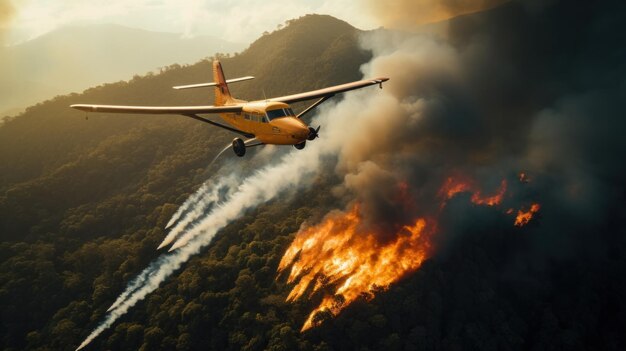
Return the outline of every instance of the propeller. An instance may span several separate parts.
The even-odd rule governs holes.
[[[314,139],[319,137],[319,135],[318,133],[321,127],[321,125],[315,129],[311,127],[307,128],[309,129],[309,134],[307,138],[310,141],[314,140]]]

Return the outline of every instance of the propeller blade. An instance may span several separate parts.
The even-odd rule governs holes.
[[[309,127],[309,134],[307,138],[310,141],[314,140],[315,138],[319,137],[318,133],[321,127],[322,126],[318,126],[317,129],[315,129],[311,127]]]

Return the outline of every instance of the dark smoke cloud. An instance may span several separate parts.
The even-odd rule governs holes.
[[[614,162],[625,148],[624,138],[619,136],[626,124],[621,116],[624,93],[625,62],[624,17],[624,4],[616,2],[605,2],[601,5],[581,2],[553,2],[539,11],[536,7],[529,10],[525,3],[514,2],[488,13],[459,19],[450,23],[448,38],[459,51],[464,73],[470,82],[469,99],[475,103],[493,146],[498,148],[495,161],[505,157],[527,166],[534,172],[555,181],[546,192],[555,197],[555,206],[576,206],[576,215],[602,220],[611,199],[605,189],[624,186],[621,181],[626,172],[622,162]]]
[[[436,194],[444,178],[455,172],[473,178],[485,189],[496,190],[502,178],[508,179],[518,204],[533,199],[542,203],[540,230],[546,235],[536,245],[545,257],[569,257],[589,247],[589,234],[623,210],[625,166],[621,160],[626,144],[622,136],[626,122],[623,118],[626,70],[625,9],[621,1],[606,1],[601,4],[563,1],[537,2],[511,1],[491,10],[448,20],[445,35],[421,34],[378,30],[362,38],[363,46],[374,51],[374,59],[363,68],[366,76],[390,76],[383,94],[360,95],[337,106],[337,113],[359,116],[359,123],[340,121],[327,132],[336,129],[344,133],[344,146],[340,146],[337,170],[344,178],[344,190],[363,204],[365,215],[375,223],[395,223],[404,221],[417,213],[434,213],[440,209]],[[398,182],[408,181],[410,194],[418,209],[392,205]],[[450,220],[491,223],[480,218],[466,218],[468,211],[459,205],[450,207]],[[523,188],[514,183],[519,170],[533,174],[533,182]],[[490,215],[494,212],[469,211],[473,215]],[[601,240],[597,246],[611,246]],[[393,14],[395,4],[387,8]],[[382,12],[383,21],[388,13]]]

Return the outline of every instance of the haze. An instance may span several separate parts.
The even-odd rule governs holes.
[[[310,13],[328,14],[344,20],[361,29],[396,26],[405,29],[414,25],[447,18],[458,14],[479,10],[480,6],[468,6],[465,1],[451,5],[446,2],[428,1],[415,5],[402,0],[394,2],[395,13],[422,13],[417,22],[400,17],[380,16],[381,6],[372,0],[353,1],[307,0],[293,1],[289,0],[267,1],[248,0],[233,2],[209,0],[142,0],[126,1],[122,0],[100,1],[0,0],[0,117],[16,115],[28,106],[61,95],[82,90],[104,83],[130,79],[136,74],[142,75],[168,65],[193,63],[217,53],[232,53],[239,52],[264,33],[273,31],[289,20]],[[500,1],[486,1],[481,6],[490,6]]]

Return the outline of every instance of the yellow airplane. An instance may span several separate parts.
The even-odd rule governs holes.
[[[178,114],[211,124],[239,134],[248,139],[235,138],[232,142],[232,147],[236,155],[241,157],[245,155],[246,148],[261,145],[293,145],[298,149],[304,149],[307,140],[314,140],[318,135],[320,127],[316,129],[309,126],[301,120],[304,115],[336,94],[378,84],[382,89],[382,84],[389,78],[379,78],[368,80],[363,80],[297,94],[249,102],[232,97],[227,84],[253,79],[251,76],[226,80],[220,62],[213,61],[213,74],[215,82],[172,87],[176,89],[184,89],[206,87],[215,87],[215,105],[209,106],[130,106],[108,105],[78,104],[71,105],[72,108],[89,112],[144,114]],[[319,99],[296,116],[289,105],[289,103]],[[218,113],[228,126],[198,115]]]

